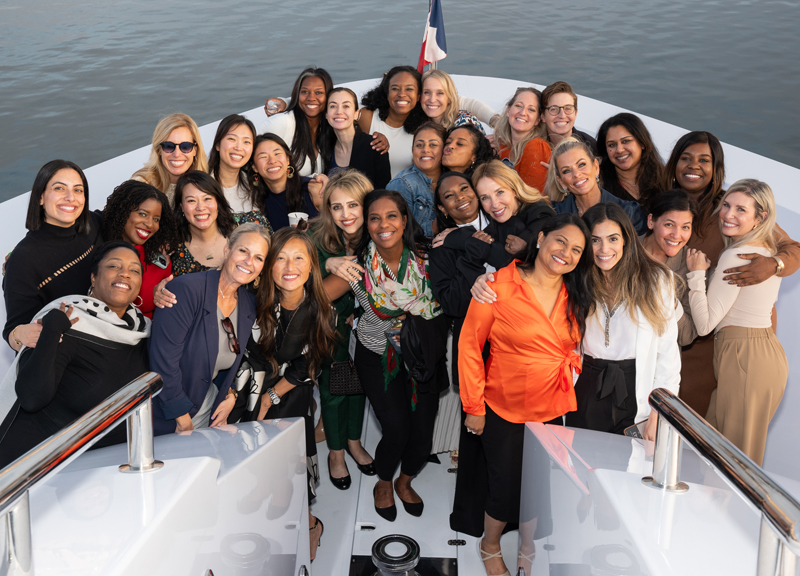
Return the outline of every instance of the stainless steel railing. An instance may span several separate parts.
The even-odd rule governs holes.
[[[164,464],[153,458],[152,397],[162,389],[161,376],[152,372],[144,374],[121,389],[87,414],[34,448],[5,468],[0,474],[0,511],[6,531],[5,552],[0,560],[0,574],[33,576],[33,565],[29,505],[29,491],[41,480],[64,466],[88,448],[123,419],[127,417],[128,463],[120,466],[121,471],[142,473],[158,469]]]
[[[761,523],[757,569],[757,576],[795,576],[797,557],[800,553],[800,503],[772,480],[763,470],[680,399],[666,389],[656,389],[650,394],[649,403],[659,413],[659,419],[654,459],[653,476],[642,479],[644,483],[655,488],[669,491],[682,492],[690,488],[679,480],[681,461],[681,440],[685,441],[697,451],[699,455],[728,480],[735,489],[761,512]]]

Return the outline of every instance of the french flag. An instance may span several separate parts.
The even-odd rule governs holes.
[[[441,4],[440,0],[431,0],[422,46],[417,69],[422,74],[425,65],[433,63],[446,58],[446,45],[445,32]]]

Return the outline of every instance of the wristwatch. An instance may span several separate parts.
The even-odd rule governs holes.
[[[775,275],[779,275],[784,269],[785,266],[782,260],[781,260],[777,255],[772,257],[777,263],[777,268],[775,274]]]
[[[277,394],[274,388],[268,388],[266,392],[269,396],[271,400],[272,405],[276,405],[280,404],[281,400],[280,396]]]

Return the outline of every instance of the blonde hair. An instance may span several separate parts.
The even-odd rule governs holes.
[[[532,204],[543,201],[549,205],[550,201],[536,189],[526,184],[515,170],[505,165],[502,161],[496,159],[479,165],[475,170],[472,176],[472,180],[473,188],[477,190],[477,185],[480,180],[484,178],[489,178],[506,187],[513,191],[518,201],[523,204]]]
[[[558,171],[557,160],[561,155],[574,149],[579,148],[584,151],[592,164],[598,159],[588,145],[584,142],[579,140],[574,137],[569,137],[564,139],[553,149],[548,170],[545,186],[545,192],[552,202],[557,202],[567,198],[568,192],[561,185],[558,178]]]
[[[542,121],[536,126],[522,139],[515,144],[512,143],[512,137],[510,125],[507,115],[509,108],[514,105],[519,95],[523,92],[530,92],[536,95],[541,108],[541,95],[540,91],[532,87],[519,87],[515,92],[513,96],[507,102],[498,120],[494,130],[495,137],[501,147],[510,148],[509,159],[516,165],[521,158],[525,147],[530,141],[536,138],[546,139],[546,125]],[[537,117],[541,117],[541,109],[537,113]]]
[[[152,146],[149,158],[143,167],[132,175],[131,179],[140,180],[152,185],[167,195],[170,184],[170,175],[162,163],[160,143],[166,141],[172,131],[178,128],[186,128],[191,132],[193,140],[196,144],[195,156],[191,165],[187,171],[198,170],[208,173],[208,163],[206,155],[197,125],[187,114],[176,113],[165,117],[157,125],[152,136]]]
[[[754,179],[740,179],[729,187],[722,197],[714,213],[719,219],[719,213],[726,198],[733,193],[743,193],[754,200],[756,216],[763,219],[753,230],[743,235],[739,240],[734,241],[728,236],[722,235],[725,249],[729,249],[749,244],[764,244],[773,255],[777,253],[777,244],[775,239],[776,217],[776,206],[773,192],[770,186],[764,182]],[[722,233],[722,223],[720,219],[719,224]]]
[[[341,190],[352,199],[358,201],[363,207],[365,195],[374,189],[370,180],[360,171],[353,169],[347,169],[331,177],[325,189],[322,204],[322,209],[319,217],[312,228],[313,233],[318,244],[327,252],[334,255],[345,249],[342,232],[334,221],[330,208],[330,199],[334,191]]]
[[[446,72],[437,69],[433,69],[423,73],[421,84],[423,91],[425,81],[429,78],[434,78],[440,81],[447,97],[449,101],[442,116],[442,125],[448,130],[454,127],[454,124],[460,108],[458,92],[452,79]]]

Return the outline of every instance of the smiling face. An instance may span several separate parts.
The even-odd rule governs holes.
[[[303,289],[309,277],[311,268],[311,262],[305,243],[298,239],[290,239],[281,249],[272,268],[272,279],[281,292],[282,297]]]
[[[450,101],[442,84],[438,78],[430,77],[424,81],[420,103],[424,112],[431,120],[438,121],[444,113]]]
[[[392,199],[385,197],[377,200],[370,205],[367,221],[368,231],[372,240],[380,250],[391,250],[403,242],[403,232],[407,224],[407,220],[401,213],[397,205]]]
[[[625,245],[621,228],[616,222],[610,220],[606,220],[596,224],[591,234],[594,258],[595,264],[606,274],[616,266],[618,262],[622,259]]]
[[[648,217],[647,225],[652,232],[653,239],[660,250],[662,250],[667,257],[675,256],[686,244],[691,237],[692,232],[693,218],[692,213],[688,211],[680,211],[676,210],[662,214],[659,218],[654,221],[651,213]]]
[[[401,72],[394,75],[389,81],[388,94],[388,101],[391,110],[397,114],[404,116],[410,113],[416,105],[419,100],[419,91],[416,78],[411,74],[407,72]]]
[[[356,105],[351,94],[345,91],[339,91],[330,95],[327,102],[326,118],[329,124],[336,130],[347,130],[352,128],[355,118],[356,112]]]
[[[517,213],[520,207],[520,203],[513,190],[506,186],[502,183],[488,177],[484,177],[479,180],[476,187],[477,194],[484,211],[488,213],[495,221],[502,223],[508,220]]]
[[[213,196],[199,189],[192,184],[188,184],[183,188],[181,204],[181,209],[186,219],[190,226],[198,230],[205,230],[215,226],[218,214],[217,201]]]
[[[713,177],[713,158],[710,146],[706,143],[697,143],[686,147],[686,148],[681,154],[676,165],[676,172],[675,177],[679,186],[688,192],[698,194],[707,188]]]
[[[585,248],[585,237],[581,230],[575,225],[569,224],[559,229],[551,231],[547,236],[540,232],[537,242],[539,246],[535,264],[536,269],[541,267],[553,274],[562,275],[572,271],[578,264]]]
[[[427,129],[419,132],[414,139],[412,151],[414,165],[421,171],[426,172],[440,168],[442,160],[444,142],[436,131]]]
[[[223,266],[223,272],[228,280],[240,285],[246,285],[253,281],[262,271],[268,250],[268,242],[258,233],[246,233],[241,235],[233,246],[225,248],[225,260]]]
[[[220,162],[225,165],[234,170],[239,170],[244,167],[251,158],[253,149],[254,136],[247,125],[241,124],[231,128],[231,129],[222,139],[216,148],[220,155]]]
[[[551,115],[547,109],[542,110],[542,117],[546,124],[548,133],[566,137],[571,136],[577,113],[576,109],[572,114],[568,114],[561,108],[556,115]],[[565,93],[557,93],[549,98],[548,103],[548,108],[552,106],[560,106],[575,105],[575,100],[572,95]]]
[[[92,296],[104,302],[116,313],[121,316],[138,295],[141,287],[142,279],[142,266],[137,253],[129,248],[120,247],[110,251],[100,261],[97,274],[91,274]]]
[[[142,245],[153,235],[157,233],[159,229],[162,211],[162,205],[158,200],[150,198],[146,200],[131,212],[123,230],[122,239],[134,245]]]
[[[44,219],[46,223],[60,227],[71,227],[83,211],[85,204],[85,191],[83,181],[78,173],[70,168],[63,168],[55,173],[48,183],[40,199],[40,204],[44,211]]]
[[[734,192],[727,195],[722,201],[719,215],[722,226],[722,234],[736,240],[751,231],[763,221],[763,214],[757,214],[755,201],[752,197],[742,192]]]
[[[472,222],[478,217],[479,207],[479,201],[477,196],[470,183],[460,176],[452,176],[444,178],[440,183],[438,193],[441,204],[439,208],[445,215],[449,215],[457,224],[466,224]]]
[[[289,164],[289,159],[285,151],[281,145],[269,139],[258,144],[254,153],[253,167],[260,176],[267,182],[271,183],[275,190],[284,190],[287,177],[287,171]]]
[[[162,164],[170,175],[170,182],[174,184],[182,174],[190,170],[194,161],[197,151],[196,144],[188,154],[181,151],[178,145],[184,142],[194,143],[194,138],[191,131],[185,127],[180,127],[171,131],[166,141],[176,144],[175,149],[170,153],[165,152],[162,147],[160,153]]]
[[[526,135],[540,123],[541,119],[539,108],[539,98],[535,93],[526,90],[519,93],[512,104],[508,109],[506,114],[512,133],[519,136]]]
[[[555,159],[557,170],[557,179],[568,192],[581,196],[594,192],[599,192],[598,182],[599,168],[599,162],[596,158],[593,162],[582,147],[577,147],[565,152]]]
[[[627,171],[638,167],[643,150],[642,146],[628,130],[623,126],[614,126],[608,129],[605,145],[609,159],[614,166],[620,170]]]
[[[325,110],[326,102],[326,90],[324,81],[320,78],[315,76],[310,76],[302,81],[298,96],[298,106],[305,115],[312,118],[317,116]]]
[[[348,195],[344,190],[337,188],[332,191],[329,198],[329,205],[332,217],[337,227],[342,230],[346,237],[351,238],[360,234],[364,223],[363,210],[363,205],[357,200]]]
[[[477,158],[474,140],[472,134],[468,129],[463,128],[459,128],[452,131],[448,137],[445,143],[442,159],[442,165],[453,171],[464,172],[474,163]]]

